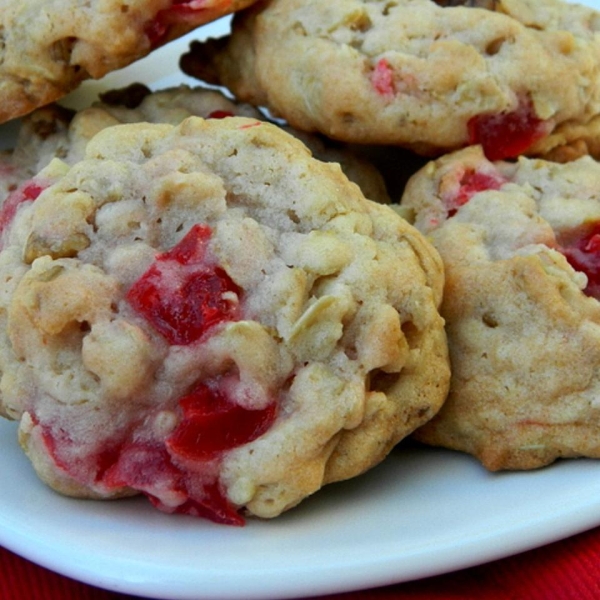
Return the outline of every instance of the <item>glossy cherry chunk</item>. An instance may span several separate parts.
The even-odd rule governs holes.
[[[197,340],[211,327],[218,323],[236,318],[240,290],[224,270],[212,261],[207,252],[207,244],[211,234],[210,228],[204,225],[195,225],[177,246],[166,252],[158,255],[155,262],[129,290],[127,300],[135,310],[146,318],[150,324],[172,344],[187,345]]]
[[[477,193],[487,190],[499,190],[507,180],[499,173],[493,171],[489,172],[483,172],[472,169],[467,169],[461,178],[458,192],[454,195],[445,199],[445,203],[448,209],[448,216],[453,216],[459,208],[465,204]]]
[[[233,402],[223,390],[218,387],[218,379],[207,383],[201,383],[188,395],[180,399],[179,404],[183,413],[183,420],[167,440],[167,447],[173,454],[187,459],[204,460],[213,458],[225,451],[253,441],[268,430],[276,417],[276,403],[272,402],[262,409],[249,410]]]
[[[567,260],[575,270],[585,273],[588,279],[587,285],[584,291],[585,294],[600,300],[600,223],[596,223],[585,235],[573,241],[567,246],[562,246],[562,251]]]
[[[182,514],[207,519],[220,524],[239,526],[243,526],[245,523],[244,518],[240,515],[232,504],[227,500],[219,486],[218,482],[214,482],[203,487],[203,494],[201,498],[190,498],[185,502],[174,509],[166,505],[157,498],[149,494],[147,496],[152,504],[161,511],[173,514]]]
[[[232,525],[244,525],[244,520],[233,505],[227,500],[216,480],[209,480],[201,485],[195,480],[199,474],[188,472],[174,463],[171,456],[163,445],[157,443],[138,441],[131,441],[121,446],[119,456],[103,474],[102,483],[109,489],[128,487],[143,493],[155,507],[164,512],[172,514],[183,514],[208,519],[218,523]],[[174,505],[167,502],[166,497],[179,497],[180,502]]]
[[[20,205],[25,202],[36,200],[46,186],[39,182],[34,180],[30,180],[25,183],[9,194],[2,205],[0,212],[0,233],[4,231],[6,227],[10,225]]]
[[[234,116],[234,113],[229,111],[221,110],[215,110],[208,114],[207,118],[216,119],[223,119],[225,118]]]
[[[49,456],[56,466],[84,486],[92,485],[101,487],[110,492],[120,492],[125,488],[135,490],[145,495],[155,507],[164,512],[189,515],[208,519],[221,524],[240,526],[244,524],[244,519],[227,499],[219,484],[217,471],[203,468],[189,470],[177,464],[172,455],[161,440],[145,440],[142,430],[125,432],[118,438],[107,440],[99,450],[83,455],[70,435],[60,427],[40,423],[39,419],[32,415],[35,424],[42,426],[42,439]]]
[[[56,467],[66,473],[75,481],[84,486],[95,484],[103,480],[106,472],[112,468],[119,459],[121,453],[122,441],[116,441],[112,443],[107,443],[97,451],[92,451],[81,453],[81,447],[72,437],[70,433],[57,424],[50,422],[42,422],[34,413],[30,412],[31,420],[41,429],[41,437],[47,453]],[[109,486],[113,489],[123,487],[124,483]]]
[[[495,114],[482,114],[471,118],[468,123],[469,144],[482,144],[486,157],[491,160],[499,160],[516,157],[524,152],[538,140],[546,135],[547,129],[546,122],[537,117],[533,104],[530,99],[523,99],[515,111]]]
[[[208,3],[213,6],[207,6],[206,0],[172,0],[170,7],[159,11],[153,20],[148,23],[145,28],[145,32],[152,47],[155,47],[164,42],[168,35],[170,27],[178,23],[182,23],[189,22],[194,25],[199,25],[220,16],[228,2],[219,2],[216,7],[214,2]]]
[[[389,97],[394,95],[395,90],[393,70],[387,59],[383,58],[377,62],[371,75],[371,84],[377,93],[382,96]]]

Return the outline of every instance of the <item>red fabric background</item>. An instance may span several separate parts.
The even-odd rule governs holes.
[[[600,527],[556,543],[518,555],[461,571],[423,580],[375,589],[323,597],[319,600],[467,600],[471,599],[500,600],[600,600]],[[39,567],[0,547],[0,600],[133,600],[131,596],[101,590],[66,578]]]

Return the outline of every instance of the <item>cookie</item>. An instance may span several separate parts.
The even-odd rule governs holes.
[[[235,17],[231,36],[194,44],[181,60],[183,70],[194,77],[228,86],[239,99],[267,107],[295,127],[307,131],[319,131],[332,138],[357,143],[399,145],[426,155],[437,155],[472,144],[483,144],[487,156],[493,160],[525,155],[600,153],[600,56],[599,13],[590,8],[557,0],[446,2],[427,0],[342,0],[331,4],[317,0],[273,0],[256,4]]]
[[[276,516],[328,483],[356,476],[380,462],[393,446],[436,413],[448,392],[449,370],[445,332],[439,311],[444,275],[439,256],[427,240],[390,207],[367,200],[336,164],[317,161],[300,141],[272,124],[249,118],[206,119],[191,116],[179,125],[138,123],[105,128],[88,142],[84,158],[71,166],[57,159],[11,195],[2,208],[0,331],[1,406],[6,416],[19,420],[20,442],[42,480],[68,495],[104,498],[141,493],[166,512],[202,516],[224,523],[241,524],[243,512],[265,518]]]
[[[94,0],[84,3],[71,0],[50,3],[43,0],[22,0],[16,3],[5,0],[0,11],[0,123],[20,116],[60,98],[75,88],[85,79],[102,77],[109,72],[123,67],[146,55],[156,48],[203,24],[248,6],[254,0],[128,0],[124,2],[112,0]]]
[[[54,104],[38,109],[23,119],[14,150],[4,158],[4,172],[11,175],[10,180],[5,177],[6,189],[33,177],[56,156],[71,165],[83,157],[86,143],[102,129],[116,124],[142,122],[178,124],[189,116],[198,116],[206,118],[225,118],[231,116],[243,116],[266,120],[266,116],[250,104],[235,102],[219,91],[185,86],[152,92],[145,85],[133,84],[126,88],[105,92],[99,101],[89,108],[74,112]],[[377,202],[386,203],[391,201],[384,178],[377,168],[368,160],[349,148],[319,136],[284,127],[286,131],[302,140],[319,160],[340,163],[345,174],[360,187],[364,195]],[[0,163],[0,185],[2,185],[2,163]],[[0,198],[6,195],[0,186]]]
[[[444,260],[446,280],[442,314],[445,319],[452,366],[452,381],[448,400],[438,415],[414,435],[423,442],[474,454],[489,470],[538,468],[561,457],[600,457],[600,165],[588,156],[566,164],[522,157],[515,163],[487,160],[479,147],[472,147],[433,161],[410,180],[403,200],[404,210],[412,212],[416,226],[432,241]]]

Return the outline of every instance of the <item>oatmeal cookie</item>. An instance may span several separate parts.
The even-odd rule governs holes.
[[[425,0],[341,0],[334,3],[317,0],[273,0],[261,2],[236,15],[231,36],[202,43],[195,42],[181,60],[181,67],[190,75],[229,87],[238,98],[259,105],[264,105],[299,129],[321,132],[335,139],[360,143],[400,145],[428,155],[436,155],[471,144],[483,144],[490,159],[503,159],[521,154],[542,155],[551,152],[600,154],[600,14],[591,8],[556,0],[508,0],[457,2]]]
[[[58,99],[72,90],[85,79],[102,77],[109,72],[123,67],[146,55],[154,49],[202,24],[250,5],[253,0],[93,0],[84,3],[73,0],[0,0],[0,123],[12,119]]]
[[[387,206],[366,200],[336,164],[317,161],[301,142],[274,125],[250,118],[204,119],[192,117],[178,125],[138,123],[104,128],[88,143],[84,158],[71,167],[57,158],[7,199],[1,216],[0,385],[2,411],[19,422],[20,442],[43,481],[69,495],[105,498],[142,492],[161,510],[202,516],[226,523],[241,524],[241,512],[274,518],[326,484],[358,475],[381,461],[395,444],[439,411],[450,381],[444,325],[438,311],[444,282],[440,256],[419,232]]]
[[[15,189],[16,184],[32,177],[56,157],[71,165],[83,157],[86,143],[102,129],[116,124],[141,122],[178,124],[189,116],[199,116],[205,118],[225,118],[231,116],[243,116],[265,120],[266,116],[251,105],[234,101],[219,91],[185,86],[152,92],[143,84],[133,84],[126,88],[109,91],[101,95],[101,100],[89,108],[74,112],[54,104],[38,109],[24,118],[13,151],[0,159],[0,198],[6,197],[6,190]],[[364,195],[371,200],[383,203],[390,203],[385,180],[379,171],[370,161],[348,147],[316,135],[304,133],[282,125],[288,132],[302,140],[319,160],[340,163],[345,174],[360,187]]]
[[[561,458],[583,456],[600,458],[600,254],[600,165],[588,156],[564,165],[522,157],[517,163],[487,161],[479,147],[472,147],[431,162],[409,182],[403,201],[406,211],[412,212],[416,226],[429,237],[444,259],[446,280],[442,314],[445,319],[452,366],[451,392],[441,412],[415,434],[422,441],[475,454],[489,470],[537,468]]]

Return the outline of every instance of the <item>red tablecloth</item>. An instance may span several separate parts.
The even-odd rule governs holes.
[[[600,527],[556,543],[511,557],[468,569],[423,580],[374,589],[323,597],[319,600],[500,600],[600,600]],[[39,567],[0,547],[0,600],[128,600],[134,597],[97,589],[61,576]]]

